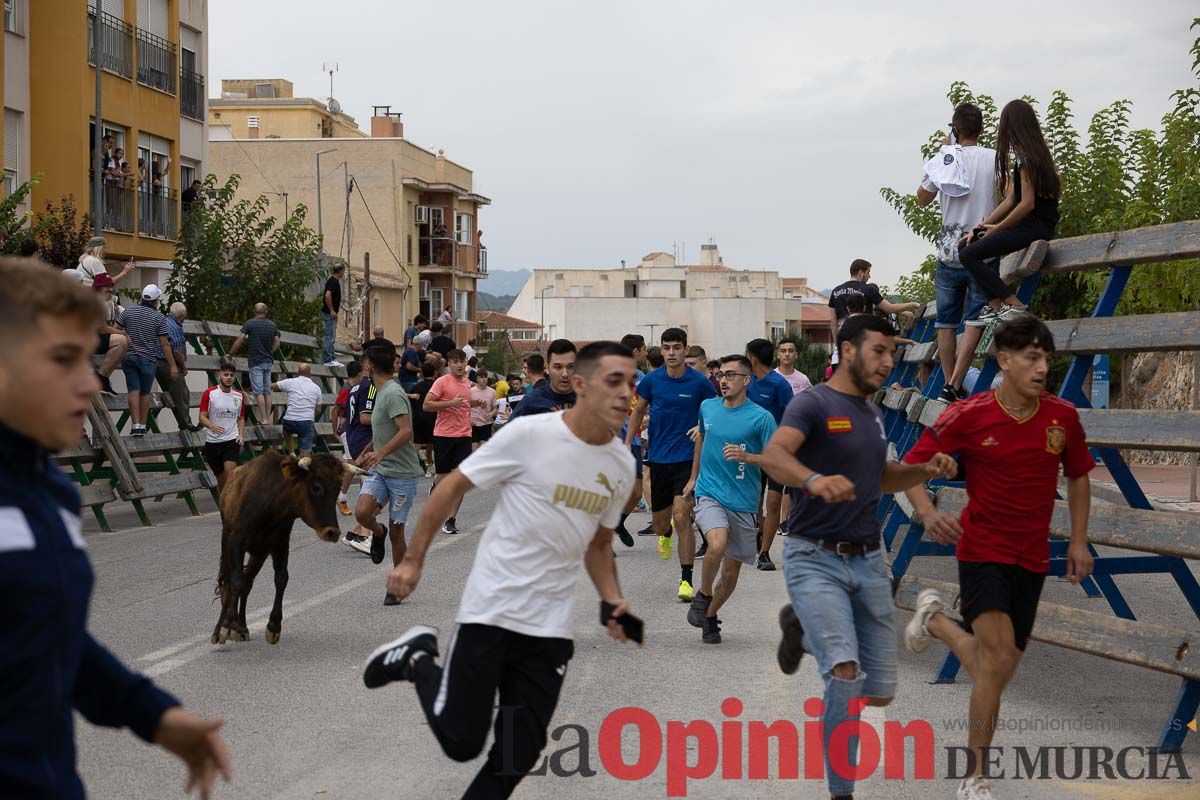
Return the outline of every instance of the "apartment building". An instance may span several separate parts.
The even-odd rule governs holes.
[[[180,194],[194,178],[204,176],[207,153],[204,83],[207,72],[207,0],[98,0],[60,0],[4,0],[4,186],[6,191],[38,174],[42,176],[31,197],[34,210],[71,195],[80,211],[94,211],[111,260],[137,259],[142,269],[130,282],[162,280],[173,256],[180,223]],[[93,170],[104,166],[100,155],[94,152],[96,51],[92,26],[100,27],[101,127],[124,163],[124,170],[104,170],[101,208],[91,209]]]
[[[742,351],[747,340],[802,334],[815,343],[831,344],[835,331],[832,313],[823,297],[818,300],[786,295],[780,273],[770,270],[734,269],[724,264],[716,244],[704,244],[699,265],[677,265],[673,255],[656,251],[645,256],[637,267],[618,269],[535,269],[508,312],[513,317],[539,321],[545,339],[568,338],[577,341],[615,339],[627,333],[640,333],[652,344],[666,327],[681,327],[688,331],[689,343],[701,345],[713,357]]]
[[[331,98],[324,101],[313,98],[295,97],[293,83],[284,79],[259,79],[222,80],[221,98],[210,99],[208,113],[209,125],[218,126],[220,135],[227,133],[232,138],[364,138],[369,135],[361,130],[353,118],[342,112],[337,101]]]
[[[326,255],[345,260],[349,266],[344,294],[349,326],[338,325],[339,339],[354,339],[379,324],[396,337],[417,312],[433,318],[450,305],[454,319],[452,337],[461,343],[477,336],[476,285],[487,276],[486,250],[481,240],[480,211],[492,201],[474,191],[473,171],[448,159],[444,152],[426,150],[405,139],[401,117],[387,106],[375,106],[369,133],[338,126],[354,124],[352,118],[339,114],[321,130],[340,135],[291,137],[283,135],[295,122],[294,109],[238,97],[238,116],[232,117],[226,98],[211,101],[209,153],[213,172],[221,182],[234,174],[240,176],[239,195],[247,198],[268,197],[272,214],[282,219],[287,210],[302,202],[308,210],[307,225],[322,231]],[[289,82],[278,80],[222,81],[223,95],[253,86],[272,85],[276,92],[291,92]],[[241,124],[242,116],[257,117],[258,137]],[[305,106],[328,114],[330,104]]]

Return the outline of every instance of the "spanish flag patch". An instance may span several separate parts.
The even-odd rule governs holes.
[[[852,431],[852,425],[850,417],[831,417],[827,419],[827,432],[832,433],[843,433]]]

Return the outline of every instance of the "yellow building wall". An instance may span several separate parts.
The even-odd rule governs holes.
[[[234,139],[250,139],[248,120],[250,116],[259,116],[259,138],[320,138],[322,133],[322,123],[328,119],[328,114],[312,106],[210,106],[208,116],[210,126],[228,126]],[[364,138],[368,135],[340,115],[334,118],[334,138]]]

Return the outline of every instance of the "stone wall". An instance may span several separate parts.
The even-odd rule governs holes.
[[[1122,408],[1141,409],[1179,410],[1193,408],[1193,391],[1194,362],[1200,355],[1195,353],[1157,353],[1140,353],[1123,361],[1121,388],[1119,403]],[[1189,453],[1138,451],[1123,451],[1127,461],[1136,464],[1190,464],[1193,456]]]

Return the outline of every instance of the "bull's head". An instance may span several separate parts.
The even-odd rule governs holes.
[[[281,466],[292,494],[293,506],[299,513],[299,517],[317,533],[318,538],[330,542],[336,542],[342,537],[336,507],[336,500],[343,478],[347,471],[361,473],[360,469],[330,454],[324,453],[304,458],[287,457],[283,460]]]

